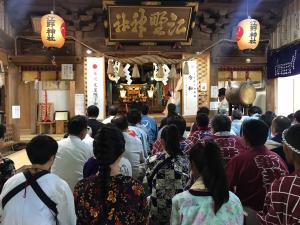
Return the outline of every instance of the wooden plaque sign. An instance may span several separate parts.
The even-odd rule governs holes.
[[[196,6],[194,3],[189,5],[180,6],[158,5],[127,5],[129,6],[121,5],[106,5],[107,15],[107,29],[109,42],[169,42],[188,42],[191,36],[192,25],[194,27],[194,14]]]

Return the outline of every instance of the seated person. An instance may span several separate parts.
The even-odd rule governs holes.
[[[99,171],[96,176],[89,177],[78,182],[74,189],[74,197],[76,209],[77,221],[77,225],[122,224],[127,225],[131,224],[142,225],[146,224],[147,219],[146,198],[142,185],[132,177],[120,175],[120,161],[125,149],[125,141],[122,132],[117,128],[111,125],[105,125],[95,136],[94,146],[93,150],[99,166]]]
[[[194,183],[189,190],[176,195],[172,200],[172,204],[171,225],[177,225],[186,224],[184,225],[197,224],[209,225],[226,224],[243,225],[243,221],[244,217],[243,212],[243,208],[240,201],[236,195],[229,191],[229,189],[224,167],[223,161],[220,155],[220,150],[217,144],[213,142],[209,142],[204,145],[200,143],[193,146],[189,154],[189,158],[192,170],[192,175]]]
[[[58,148],[58,144],[52,137],[44,135],[40,135],[33,138],[26,146],[26,152],[29,159],[32,164],[30,168],[26,170],[22,173],[18,173],[9,179],[5,184],[0,197],[1,203],[1,207],[2,225],[24,225],[41,224],[54,225],[58,224],[65,225],[76,225],[76,219],[73,194],[66,182],[54,174],[50,173],[50,169],[53,163]],[[42,199],[37,193],[44,194],[50,203]],[[15,193],[11,191],[15,189]]]
[[[287,164],[289,172],[290,173],[294,171],[294,169],[293,165],[289,164],[286,159],[286,157],[283,150],[282,139],[282,134],[284,130],[288,129],[291,125],[291,121],[287,117],[281,116],[277,116],[272,122],[272,123],[271,129],[273,137],[269,140],[266,143],[267,147],[271,150],[279,155],[284,161]]]
[[[152,146],[155,141],[156,141],[158,129],[157,131],[157,124],[156,120],[148,115],[149,110],[149,106],[147,104],[143,104],[141,107],[142,118],[141,119],[141,124],[149,129],[149,133],[148,134],[150,141],[150,145]]]
[[[230,133],[231,127],[231,121],[228,116],[220,114],[218,115],[217,115],[213,118],[212,123],[213,136],[208,136],[204,139],[207,140],[211,140],[211,139],[217,143],[220,147],[221,153],[222,158],[223,158],[225,163],[226,163],[231,159],[236,156],[245,151],[245,147],[243,142],[241,138],[239,136],[233,135]]]
[[[177,128],[179,132],[180,136],[180,147],[181,151],[185,154],[190,150],[193,144],[192,140],[186,139],[183,136],[186,129],[186,121],[181,117],[174,117],[169,119],[167,123],[169,124],[167,125],[175,125]],[[163,147],[161,139],[157,139],[155,143],[153,145],[152,151],[152,155],[159,154],[159,153],[163,152]]]
[[[103,124],[107,124],[111,123],[111,121],[118,113],[118,107],[113,105],[111,107],[110,105],[109,112],[109,117],[103,120],[102,122]]]
[[[207,114],[202,113],[198,113],[196,119],[197,129],[194,133],[190,135],[188,139],[192,141],[194,145],[195,144],[201,142],[204,138],[209,137],[213,136],[212,135],[211,129],[208,127],[209,123],[209,118]]]
[[[150,224],[154,224],[158,225],[163,224],[168,224],[171,213],[171,202],[173,196],[183,191],[189,179],[189,163],[187,157],[182,152],[180,148],[180,135],[176,125],[168,125],[163,129],[161,138],[164,151],[157,155],[150,157],[147,162],[147,169],[146,174],[147,180],[151,194],[150,199]]]
[[[259,120],[255,120],[251,119],[244,122],[242,129],[243,137],[247,146],[247,150],[230,160],[227,164],[226,170],[230,189],[239,197],[244,207],[248,207],[256,211],[262,210],[265,196],[268,189],[273,181],[288,174],[287,168],[283,160],[275,153],[267,149],[264,144],[265,144],[268,136],[268,126],[263,122]]]
[[[241,111],[239,110],[234,110],[232,113],[231,118],[232,122],[231,123],[231,133],[235,135],[240,136],[240,133],[242,124],[242,120],[241,120],[243,115]]]
[[[275,224],[299,224],[300,218],[300,175],[300,125],[294,125],[284,132],[282,136],[283,148],[287,159],[289,163],[293,164],[295,168],[295,172],[291,174],[274,181],[271,186],[266,196],[264,206],[262,211],[258,213],[258,217],[260,224],[264,225]]]
[[[168,117],[166,117],[161,120],[159,130],[160,130],[165,126],[167,125],[167,122],[169,118],[175,117],[179,116],[177,112],[176,111],[176,105],[172,103],[169,103],[167,107],[167,112],[168,110],[167,116]]]
[[[92,105],[87,108],[87,112],[88,122],[87,120],[88,125],[91,129],[91,135],[90,135],[93,139],[95,135],[96,135],[97,131],[103,127],[103,123],[102,123],[99,121],[97,119],[99,115],[99,108],[97,106],[93,105]]]
[[[197,115],[203,113],[207,115],[208,117],[209,115],[210,110],[206,107],[202,106],[204,107],[200,107],[197,112]],[[190,133],[190,136],[196,131],[198,130],[197,122],[194,122],[192,125]],[[208,124],[209,129],[211,129],[211,125],[209,121],[209,126]]]

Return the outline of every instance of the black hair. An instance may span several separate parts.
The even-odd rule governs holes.
[[[287,116],[290,120],[292,123],[294,120],[294,113],[292,113]]]
[[[177,128],[179,132],[179,135],[182,137],[183,136],[186,129],[186,122],[183,117],[182,117],[178,115],[179,116],[174,116],[167,119],[167,125],[175,125]]]
[[[116,127],[122,131],[126,130],[127,128],[128,130],[128,121],[126,116],[124,115],[118,115],[114,117],[111,121],[112,124],[116,126]]]
[[[2,124],[0,124],[0,139],[4,139],[5,137],[6,127]]]
[[[242,127],[242,133],[244,138],[248,144],[252,147],[256,147],[262,145],[264,145],[268,137],[269,129],[269,128],[266,123],[260,120],[254,119],[251,119],[244,121]]]
[[[242,112],[239,110],[233,110],[232,112],[231,119],[234,120],[241,120],[243,115],[242,116]]]
[[[209,141],[204,144],[200,143],[197,144],[192,147],[189,153],[189,158],[192,165],[197,169],[203,180],[205,186],[210,194],[211,194],[214,201],[214,211],[216,215],[218,211],[224,203],[228,202],[229,198],[229,188],[223,160],[220,154],[220,148],[215,142]]]
[[[87,110],[87,116],[90,117],[95,117],[97,118],[99,114],[99,108],[97,106],[93,105],[92,105],[88,107]]]
[[[180,137],[179,131],[176,126],[172,124],[165,127],[162,131],[161,135],[161,139],[163,139],[165,143],[165,149],[168,154],[172,156],[175,156],[179,154],[182,154],[182,152],[180,148],[180,141],[181,135]]]
[[[114,116],[118,114],[118,107],[113,105],[111,106],[110,106],[109,110],[109,114],[110,116]]]
[[[296,124],[292,126],[287,130],[287,132],[285,134],[285,138],[288,144],[297,149],[298,150],[300,150],[300,124]]]
[[[176,110],[176,105],[172,103],[169,103],[167,107],[168,111],[168,117],[175,116],[177,115]]]
[[[26,152],[29,159],[32,164],[44,164],[48,162],[51,157],[56,155],[58,149],[58,145],[56,141],[51,137],[46,135],[39,135],[30,140],[26,146]]]
[[[229,131],[231,130],[231,121],[228,116],[221,114],[219,114],[215,116],[212,121],[212,127],[214,131],[214,132],[218,132]]]
[[[291,122],[289,118],[282,116],[277,116],[273,121],[272,125],[274,129],[277,134],[282,134],[284,130],[290,127],[291,126]]]
[[[300,124],[300,110],[299,110],[295,112],[294,114],[294,118],[298,124],[299,122]]]
[[[203,113],[209,115],[210,110],[209,109],[208,107],[202,106],[204,107],[200,107],[197,112],[197,115],[199,113]]]
[[[127,116],[128,122],[134,125],[140,123],[141,119],[141,115],[140,113],[137,109],[134,109],[130,110],[127,114]]]
[[[100,196],[103,203],[104,207],[103,211],[105,216],[107,215],[106,200],[109,189],[110,177],[111,168],[110,167],[123,153],[125,150],[125,141],[122,132],[117,128],[110,124],[106,124],[102,129],[98,130],[93,143],[93,151],[99,166],[100,182],[100,186],[101,190],[100,192],[101,196]]]
[[[274,112],[268,111],[266,112],[262,115],[261,115],[259,119],[266,123],[268,126],[270,128],[272,124],[273,119],[277,116],[276,115]]]
[[[197,125],[200,127],[208,127],[209,123],[209,118],[207,114],[203,113],[197,113],[196,120]]]
[[[226,88],[220,88],[218,93],[218,97],[225,96],[226,90]]]
[[[149,106],[146,104],[142,104],[141,108],[141,112],[143,115],[147,115],[149,112]]]
[[[260,107],[256,106],[251,106],[248,111],[248,115],[251,116],[255,114],[262,114],[262,109]]]
[[[79,135],[83,130],[87,129],[88,124],[87,123],[87,119],[86,117],[81,115],[79,115],[72,117],[68,122],[68,133],[71,135]]]

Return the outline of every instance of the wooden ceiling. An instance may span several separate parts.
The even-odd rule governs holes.
[[[196,52],[205,48],[221,38],[225,38],[234,39],[236,26],[240,20],[247,18],[247,0],[199,0],[199,8],[196,20],[196,26],[193,32],[193,44],[189,49],[185,47],[175,50],[170,46],[168,52]],[[76,31],[83,31],[83,36],[84,41],[94,48],[100,51],[109,53],[118,51],[113,48],[105,46],[102,16],[102,0],[56,0],[55,8],[55,12],[65,19],[69,35],[74,35]],[[53,8],[53,0],[22,0],[22,5],[19,0],[6,0],[6,9],[14,26],[17,35],[30,36],[38,35],[34,30],[34,18],[41,16],[50,12]],[[277,24],[281,20],[282,9],[288,1],[284,0],[248,0],[248,10],[251,17],[259,20],[261,24],[261,39],[270,39],[270,34],[274,31]],[[126,46],[126,52],[134,51],[137,52],[141,49],[136,46]],[[152,51],[161,51],[161,47],[153,47],[143,48],[143,50]],[[25,43],[19,47],[26,52]],[[122,0],[121,3],[127,2],[131,2],[131,0]],[[32,53],[32,49],[29,44],[28,51]],[[262,53],[266,47],[262,47],[261,49]],[[73,52],[69,49],[68,51]]]

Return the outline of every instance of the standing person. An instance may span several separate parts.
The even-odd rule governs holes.
[[[83,142],[83,140],[86,136],[87,130],[87,118],[84,116],[75,116],[69,120],[68,125],[68,130],[69,136],[66,138],[58,142],[58,151],[52,167],[51,172],[57,175],[68,183],[72,191],[77,182],[83,178],[83,169],[84,163],[94,155],[90,146]]]
[[[93,105],[92,105],[87,108],[88,125],[91,129],[92,130],[91,137],[94,138],[95,134],[96,136],[97,131],[103,127],[103,123],[102,123],[99,121],[97,119],[99,115],[99,108],[97,106]]]
[[[145,225],[147,220],[146,203],[146,199],[143,188],[140,183],[130,177],[121,175],[120,174],[119,162],[125,150],[125,141],[121,131],[112,125],[105,125],[98,133],[95,138],[94,145],[94,153],[99,165],[99,173],[95,176],[84,179],[77,183],[74,190],[75,203],[77,218],[77,225],[115,224],[130,225]]]
[[[54,225],[58,224],[65,225],[76,225],[76,218],[74,204],[74,199],[71,190],[66,182],[50,172],[50,168],[53,163],[58,147],[57,142],[51,137],[44,135],[40,135],[33,138],[26,146],[26,152],[29,159],[32,164],[30,168],[21,173],[16,174],[7,181],[4,186],[0,197],[1,201],[1,207],[2,225],[28,225],[37,224]],[[44,195],[44,198],[39,197]]]
[[[241,201],[244,207],[248,207],[256,211],[262,210],[265,196],[268,189],[274,180],[288,174],[287,168],[283,160],[275,153],[267,149],[264,145],[268,136],[268,126],[263,122],[259,120],[255,120],[251,119],[244,122],[242,129],[244,139],[248,149],[244,152],[230,160],[227,165],[227,174],[230,190],[234,191]]]
[[[243,208],[239,199],[236,195],[229,191],[229,189],[224,167],[224,164],[219,152],[220,152],[218,145],[213,142],[209,142],[204,145],[200,143],[193,146],[189,154],[189,158],[192,170],[192,177],[195,182],[188,191],[175,195],[172,200],[172,204],[171,225],[182,225],[201,224],[205,225],[216,224],[226,224],[243,225]]]
[[[149,133],[150,145],[152,146],[155,141],[156,141],[158,129],[157,131],[157,125],[156,120],[149,116],[148,117],[149,110],[149,106],[147,104],[143,104],[141,107],[141,111],[142,115],[141,120],[141,124],[149,129],[150,132]]]
[[[118,113],[118,107],[113,105],[111,107],[110,105],[109,112],[109,117],[105,119],[103,121],[102,120],[103,124],[107,124],[112,122],[111,121]]]
[[[226,94],[226,89],[224,88],[220,88],[219,91],[218,95],[218,99],[219,103],[218,104],[218,113],[223,114],[227,114],[227,113],[229,110],[229,105],[226,99],[225,92]]]
[[[150,224],[157,225],[162,225],[169,224],[170,220],[169,220],[171,212],[172,198],[177,194],[183,191],[189,179],[189,163],[187,157],[184,156],[180,148],[180,135],[176,125],[169,125],[162,130],[162,142],[164,150],[162,153],[149,158],[147,162],[148,167],[146,173],[147,181],[151,192],[150,199]]]
[[[300,220],[300,153],[300,124],[291,127],[287,130],[283,132],[282,139],[284,151],[287,159],[289,163],[293,164],[295,168],[295,172],[289,175],[283,177],[273,182],[270,189],[266,196],[264,206],[262,211],[257,215],[261,225],[276,224],[281,225],[288,225],[299,224]]]

